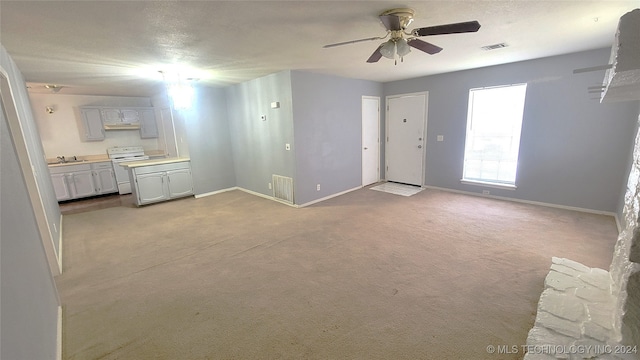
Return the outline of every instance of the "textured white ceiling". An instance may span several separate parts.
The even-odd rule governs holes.
[[[15,60],[33,91],[44,91],[43,83],[63,85],[60,93],[146,96],[155,92],[162,78],[156,72],[172,63],[204,70],[208,76],[203,82],[222,85],[237,83],[286,69],[298,69],[383,82],[612,46],[619,16],[640,6],[640,1],[522,1],[374,1],[27,1],[0,0],[0,41]],[[416,10],[416,16],[409,29],[477,19],[483,27],[476,33],[431,36],[421,38],[445,49],[431,56],[414,49],[399,65],[385,58],[374,64],[364,62],[380,43],[375,41],[324,49],[325,44],[384,35],[385,31],[377,17],[382,11],[397,7],[409,7]],[[509,47],[485,52],[480,47],[506,42]]]

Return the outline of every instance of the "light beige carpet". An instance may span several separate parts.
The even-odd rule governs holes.
[[[520,359],[522,354],[488,354],[487,345],[523,345],[533,322],[537,303],[552,256],[567,257],[591,267],[608,268],[616,237],[615,222],[609,217],[429,190],[407,197],[362,189],[300,210],[238,191],[197,199],[190,198],[138,208],[129,205],[64,216],[64,273],[57,280],[63,305],[63,359],[479,359]]]

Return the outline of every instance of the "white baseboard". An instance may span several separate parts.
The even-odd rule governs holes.
[[[196,199],[209,196],[214,195],[221,193],[227,192],[229,191],[238,190],[238,187],[230,187],[232,188],[228,188],[215,191],[201,194],[198,194],[194,196]]]
[[[617,212],[614,217],[615,217],[616,226],[619,234],[622,232],[622,226],[619,218]]]
[[[63,343],[62,332],[62,321],[63,319],[62,306],[58,306],[58,313],[57,334],[57,340],[56,359],[58,360],[62,360],[62,347]]]
[[[617,216],[615,212],[610,212],[591,209],[576,207],[562,205],[542,202],[526,200],[514,198],[491,195],[486,195],[478,193],[446,188],[437,187],[433,186],[423,185],[423,188],[438,190],[457,193],[475,196],[495,199],[509,201],[542,206],[562,209],[594,214],[611,216],[615,218],[617,223]]]
[[[246,193],[266,199],[278,202],[291,207],[299,208],[311,205],[333,198],[362,188],[362,186],[360,186],[337,193],[318,199],[311,201],[301,205],[293,204],[288,203],[275,198],[272,196],[267,195],[247,189],[240,187],[233,187],[208,193],[196,195],[195,197],[198,198],[214,195],[225,192],[236,190],[242,191]]]
[[[350,189],[337,193],[318,199],[308,202],[304,204],[298,205],[298,207],[304,207],[318,203],[335,197],[343,195],[350,192],[358,190],[363,188],[363,186],[358,186],[351,189]]]

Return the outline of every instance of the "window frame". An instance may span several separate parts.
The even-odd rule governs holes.
[[[522,128],[524,120],[524,113],[526,102],[527,83],[515,83],[495,86],[483,87],[469,89],[466,129],[463,158],[463,163],[461,183],[501,189],[513,190],[517,189],[518,161],[520,153],[520,142],[522,134]],[[511,118],[510,122],[513,127],[510,135],[511,141],[510,149],[512,149],[514,143],[516,147],[515,156],[515,165],[513,171],[513,181],[509,180],[502,180],[498,179],[500,169],[496,170],[496,175],[494,179],[467,177],[468,168],[467,167],[469,160],[468,156],[471,150],[467,148],[473,145],[469,143],[474,137],[474,132],[472,128],[474,117],[474,100],[474,93],[479,91],[506,88],[512,88],[517,87],[522,88],[523,93],[521,101],[522,107],[518,111],[520,115],[516,123]],[[501,152],[500,159],[504,158],[505,152]]]

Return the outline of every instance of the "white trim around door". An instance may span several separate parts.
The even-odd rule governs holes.
[[[366,186],[380,181],[380,97],[364,96],[362,98],[362,186]]]

